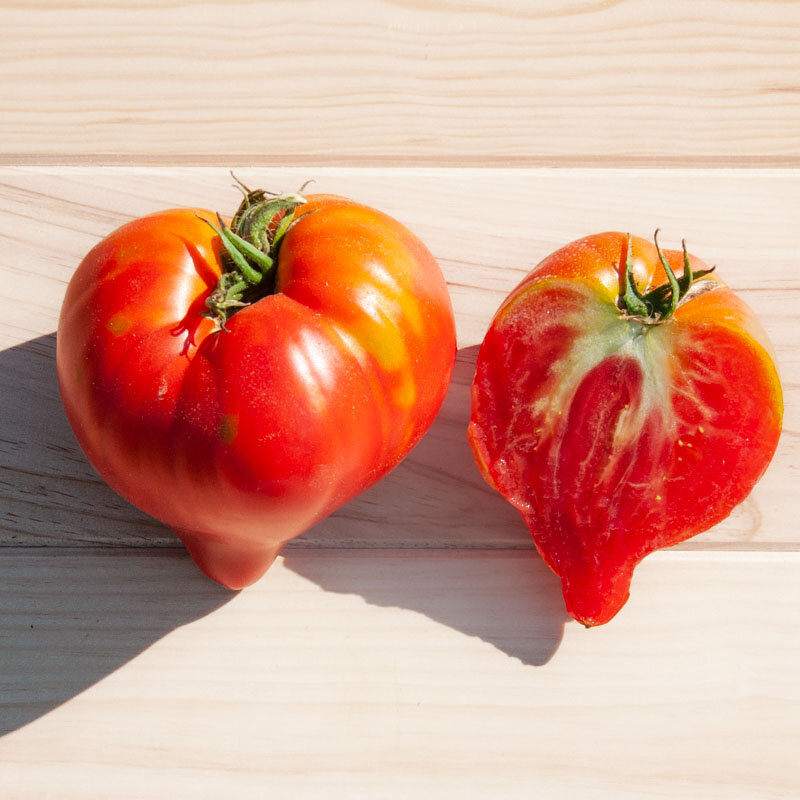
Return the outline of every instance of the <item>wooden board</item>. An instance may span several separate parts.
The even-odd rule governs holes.
[[[683,548],[797,548],[800,544],[800,496],[793,489],[800,460],[800,358],[798,348],[800,281],[797,271],[796,221],[800,218],[800,170],[460,170],[361,168],[248,169],[243,177],[253,184],[290,189],[312,176],[317,190],[340,192],[381,208],[405,222],[427,242],[446,274],[455,306],[460,350],[454,380],[441,414],[424,440],[393,474],[298,540],[294,546],[356,547],[531,547],[528,533],[513,510],[481,480],[464,437],[469,416],[469,394],[477,348],[499,303],[533,265],[555,248],[586,233],[619,227],[647,236],[660,224],[664,242],[676,243],[686,235],[693,251],[719,266],[719,272],[760,315],[776,347],[786,395],[785,429],[774,463],[751,497],[727,520]],[[85,252],[125,219],[174,205],[198,204],[225,210],[238,201],[229,176],[223,168],[39,168],[0,169],[0,229],[6,237],[0,256],[0,300],[6,309],[0,331],[0,371],[8,377],[0,401],[0,544],[176,544],[172,534],[125,503],[102,483],[81,455],[61,410],[54,373],[54,331],[66,283]]]
[[[800,107],[798,102],[800,3],[777,0],[626,0],[521,0],[328,2],[324,0],[140,2],[136,0],[49,0],[0,4],[0,155],[7,161],[64,162],[64,158],[121,162],[258,163],[491,165],[524,164],[800,164]]]
[[[186,556],[170,551],[36,551],[7,549],[0,560],[0,734],[0,780],[4,800],[19,798],[267,797],[284,798],[551,798],[790,798],[798,796],[800,625],[800,554],[662,553],[641,565],[631,600],[613,624],[589,631],[565,618],[556,581],[534,553],[295,552],[278,561],[265,580],[240,595],[225,592],[199,576]]]
[[[800,3],[783,0],[470,0],[341,0],[210,0],[0,0],[0,799],[259,797],[309,799],[456,798],[797,800],[800,741],[800,494],[800,284],[797,222],[800,218]],[[163,207],[192,204],[227,210],[238,200],[227,172],[233,166],[252,184],[289,190],[314,177],[313,189],[347,194],[399,217],[426,241],[444,268],[456,311],[460,347],[453,385],[431,433],[390,476],[289,546],[262,582],[238,595],[204,579],[168,531],[112,493],[87,465],[62,414],[54,374],[54,332],[65,287],[82,254],[118,224]],[[678,549],[653,555],[636,571],[631,602],[609,626],[588,631],[566,618],[557,581],[534,551],[517,515],[480,480],[464,438],[476,348],[502,298],[540,258],[575,237],[610,228],[648,235],[658,225],[668,246],[685,236],[759,314],[775,344],[785,391],[785,427],[775,461],[749,500],[722,524]]]

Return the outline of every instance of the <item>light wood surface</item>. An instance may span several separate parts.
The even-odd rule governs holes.
[[[626,227],[646,237],[660,224],[664,242],[676,245],[685,235],[693,252],[718,265],[719,272],[759,314],[776,348],[785,388],[786,426],[773,464],[750,498],[726,521],[683,548],[800,548],[800,496],[793,489],[800,457],[800,282],[796,223],[800,218],[800,172],[789,170],[477,170],[313,168],[247,169],[243,176],[252,184],[290,190],[314,176],[314,190],[339,192],[381,208],[405,222],[423,238],[441,264],[448,280],[457,316],[459,351],[454,381],[443,410],[427,437],[389,477],[303,536],[294,546],[531,547],[529,535],[514,511],[481,480],[465,439],[476,350],[501,300],[537,262],[554,249],[586,233]],[[7,478],[0,485],[0,544],[176,544],[171,533],[124,502],[104,485],[82,456],[60,408],[53,365],[57,317],[66,284],[80,259],[97,241],[126,219],[170,206],[195,204],[226,210],[238,201],[229,174],[222,168],[35,168],[0,169],[0,229],[7,233],[0,256],[0,301],[5,309],[1,333],[0,369],[10,377],[0,399],[0,459]]]
[[[800,164],[799,47],[800,3],[777,0],[514,0],[432,0],[227,2],[110,0],[41,0],[0,4],[0,152],[6,161],[76,159],[173,163],[179,160],[261,163],[489,165],[520,164]]]
[[[211,797],[328,800],[480,798],[756,800],[800,798],[800,644],[800,276],[800,35],[800,3],[793,0],[435,0],[272,0],[150,0],[0,0],[0,751],[0,800]],[[54,333],[65,286],[82,255],[111,229],[131,218],[170,206],[203,205],[225,211],[237,202],[228,167],[252,184],[289,190],[314,177],[313,190],[346,194],[395,215],[423,237],[442,265],[455,305],[460,349],[452,388],[428,436],[390,476],[290,545],[262,581],[238,595],[204,579],[169,531],[112,493],[86,463],[63,416],[54,376]],[[785,393],[785,427],[775,460],[751,497],[721,525],[677,549],[653,555],[637,569],[630,602],[610,625],[588,631],[566,618],[557,580],[544,566],[515,512],[481,481],[464,438],[476,348],[500,300],[542,257],[573,238],[610,228],[649,236],[657,225],[670,247],[684,237],[756,309],[775,345]]]
[[[632,600],[611,625],[588,631],[565,618],[556,580],[534,553],[296,552],[279,559],[266,580],[235,596],[203,580],[183,554],[145,551],[62,552],[58,558],[30,549],[8,549],[0,562],[0,627],[8,638],[0,653],[0,686],[7,703],[0,730],[0,780],[4,799],[57,797],[61,800],[158,797],[381,798],[629,798],[662,797],[712,800],[796,797],[800,660],[798,575],[800,555],[664,552],[643,563],[634,583]]]

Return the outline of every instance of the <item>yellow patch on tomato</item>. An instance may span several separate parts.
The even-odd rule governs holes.
[[[382,335],[373,337],[370,341],[361,340],[370,354],[375,358],[381,368],[388,371],[398,370],[406,364],[408,359],[407,351],[403,342],[399,336]]]
[[[414,380],[409,372],[405,371],[399,374],[398,379],[391,392],[392,401],[396,407],[403,409],[407,409],[413,406],[416,400],[416,388]]]
[[[226,444],[232,444],[236,438],[238,431],[238,415],[232,414],[227,414],[223,416],[219,429],[219,438]]]
[[[383,292],[372,289],[366,289],[357,293],[356,304],[362,313],[349,324],[350,332],[359,343],[378,363],[384,371],[395,371],[405,366],[408,361],[408,352],[404,339],[405,327],[414,314],[407,305],[392,298]]]
[[[412,296],[408,296],[400,302],[403,312],[403,316],[413,332],[418,336],[422,336],[424,332],[424,325],[419,303]]]
[[[388,268],[380,264],[373,264],[370,271],[371,277],[378,285],[378,292],[383,296],[385,313],[397,324],[402,320],[402,324],[407,325],[417,337],[424,334],[424,323],[420,306],[414,287],[415,277],[418,271],[416,262],[408,253],[402,254],[397,253],[390,258],[388,254],[384,254],[384,262],[388,264]]]
[[[404,368],[408,362],[408,352],[400,330],[394,321],[384,315],[376,319],[371,316],[364,316],[350,325],[350,333],[367,354],[373,358],[382,370],[390,372]]]
[[[128,330],[129,330],[132,324],[130,319],[121,314],[116,314],[110,318],[107,324],[107,327],[114,335],[118,336],[123,334]]]

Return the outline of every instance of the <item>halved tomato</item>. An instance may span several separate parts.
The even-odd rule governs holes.
[[[587,626],[605,623],[616,614],[628,598],[633,567],[648,553],[684,540],[720,522],[750,493],[775,452],[782,422],[782,392],[768,337],[750,309],[700,260],[681,251],[663,251],[642,239],[614,232],[590,236],[567,245],[542,261],[502,303],[480,348],[473,388],[469,438],[483,477],[520,511],[542,556],[561,579],[568,612]]]

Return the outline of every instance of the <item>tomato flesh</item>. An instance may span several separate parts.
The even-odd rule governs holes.
[[[477,363],[469,437],[479,465],[488,481],[518,508],[545,560],[561,579],[568,612],[586,625],[602,624],[612,618],[627,600],[633,567],[649,552],[685,540],[722,520],[746,497],[770,461],[779,437],[782,411],[780,387],[766,337],[750,311],[721,281],[706,277],[707,290],[687,299],[672,318],[652,325],[623,315],[615,305],[624,258],[620,258],[621,234],[605,234],[568,246],[531,273],[498,312],[481,347]],[[635,240],[636,265],[654,281],[660,276],[648,242]],[[669,260],[677,262],[683,254],[668,252]]]

